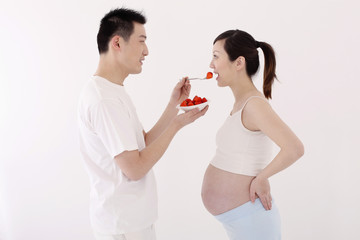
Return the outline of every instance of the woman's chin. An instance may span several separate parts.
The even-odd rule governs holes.
[[[217,83],[218,87],[226,87],[226,85],[218,81]]]

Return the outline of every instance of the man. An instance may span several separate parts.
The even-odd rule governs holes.
[[[91,187],[90,202],[90,217],[92,226],[97,239],[128,239],[151,240],[155,239],[155,231],[153,225],[157,217],[157,201],[156,184],[152,168],[164,153],[176,133],[183,127],[205,114],[208,108],[201,111],[196,109],[183,114],[177,115],[178,111],[175,106],[188,97],[191,87],[188,80],[184,78],[175,86],[168,105],[159,120],[149,132],[145,133],[136,113],[134,106],[124,87],[124,81],[129,74],[137,74],[141,72],[143,62],[148,53],[148,49],[145,42],[147,37],[144,26],[146,19],[142,14],[133,10],[121,8],[110,11],[101,21],[97,39],[100,58],[97,70],[95,74],[84,88],[79,101],[79,113],[80,147],[90,180]]]

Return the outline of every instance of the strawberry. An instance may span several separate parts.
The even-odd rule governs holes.
[[[181,107],[187,106],[187,102],[185,100],[179,105],[181,106],[183,106]]]
[[[196,95],[195,95],[193,99],[188,98],[183,101],[180,105],[182,107],[192,106],[196,105],[201,104],[208,101],[205,97],[202,98]]]
[[[193,99],[193,102],[200,101],[201,101],[201,98],[197,96],[196,95]]]

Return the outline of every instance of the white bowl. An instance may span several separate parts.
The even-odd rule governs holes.
[[[180,106],[180,104],[177,105],[176,108],[182,110],[186,112],[191,110],[195,108],[199,108],[200,111],[204,108],[209,104],[209,100],[206,100],[208,101],[200,104],[199,104],[191,106],[184,106],[186,107]]]

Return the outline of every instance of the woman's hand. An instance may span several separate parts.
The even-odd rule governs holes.
[[[270,192],[270,186],[269,182],[267,178],[255,177],[252,181],[250,185],[250,200],[254,203],[257,195],[259,197],[262,204],[266,210],[271,210],[272,206],[272,198]]]
[[[190,80],[189,82],[188,77],[184,77],[177,83],[173,91],[171,96],[170,103],[174,104],[175,105],[179,104],[186,99],[189,98],[190,93],[191,89]]]

